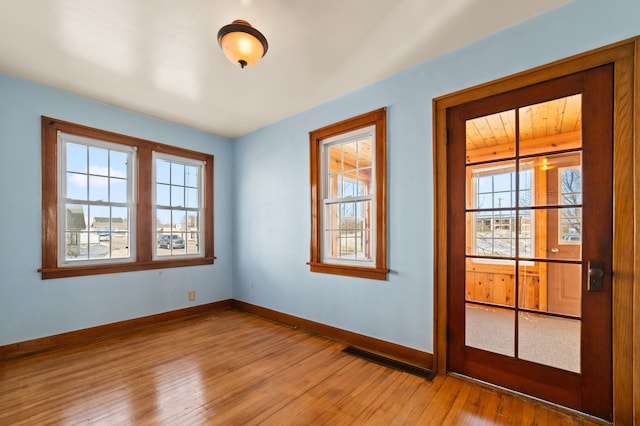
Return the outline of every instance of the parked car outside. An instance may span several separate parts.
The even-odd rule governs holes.
[[[168,235],[170,234],[161,234],[158,239],[158,248],[164,248],[185,249],[185,244],[184,239],[178,235],[174,234]]]

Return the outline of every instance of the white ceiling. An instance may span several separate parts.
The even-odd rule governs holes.
[[[0,72],[28,79],[111,104],[227,137],[234,138],[382,78],[569,1],[563,0],[169,0],[0,0]],[[269,52],[256,66],[242,70],[228,62],[217,45],[217,30],[235,19],[247,20],[268,38]]]

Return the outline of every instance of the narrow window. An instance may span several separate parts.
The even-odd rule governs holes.
[[[157,257],[174,256],[202,256],[200,242],[202,238],[203,225],[201,219],[203,215],[203,204],[202,181],[204,162],[157,153],[154,153],[155,198],[154,207],[154,213],[157,243],[155,253]]]
[[[388,272],[386,262],[386,109],[381,109],[310,132],[312,213],[311,259],[310,263],[311,271],[385,280]]]
[[[60,188],[58,192],[58,217],[61,233],[58,263],[63,266],[102,263],[109,261],[133,261],[135,253],[135,216],[134,178],[135,150],[130,147],[59,132]]]

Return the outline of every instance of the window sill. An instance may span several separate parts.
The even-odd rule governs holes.
[[[315,263],[309,262],[311,272],[315,272],[345,276],[382,280],[387,280],[387,275],[391,270],[384,268],[373,268],[344,265],[321,263]]]
[[[159,261],[109,264],[101,265],[92,265],[65,267],[49,268],[41,268],[37,270],[41,273],[41,279],[50,279],[81,276],[96,275],[115,273],[138,271],[202,265],[213,264],[215,257],[198,257],[200,258],[180,259],[175,259]]]

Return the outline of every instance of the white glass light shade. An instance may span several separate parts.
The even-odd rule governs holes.
[[[239,64],[242,68],[249,67],[257,63],[266,53],[268,46],[266,39],[260,32],[251,26],[248,22],[236,19],[233,23],[222,27],[218,33],[218,41],[226,57],[234,64]]]

